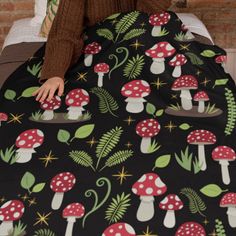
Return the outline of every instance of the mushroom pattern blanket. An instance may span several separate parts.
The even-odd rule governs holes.
[[[177,236],[236,235],[236,135],[235,130],[236,114],[235,85],[231,77],[224,70],[226,55],[221,48],[196,42],[191,34],[173,12],[165,12],[152,15],[136,11],[113,15],[86,30],[84,53],[66,73],[65,94],[61,97],[55,96],[51,102],[37,103],[31,93],[40,86],[38,81],[45,51],[45,45],[31,58],[10,76],[1,89],[0,102],[1,121],[0,134],[0,236],[11,236],[76,236],[129,236],[142,235]]]

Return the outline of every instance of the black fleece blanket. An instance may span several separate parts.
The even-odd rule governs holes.
[[[198,43],[173,12],[165,12],[150,16],[145,13],[136,11],[113,15],[86,30],[84,53],[73,67],[68,70],[65,77],[65,94],[61,97],[55,96],[52,101],[39,104],[31,94],[40,86],[38,82],[45,49],[45,45],[4,83],[0,95],[0,222],[0,235],[13,236],[62,236],[80,235],[85,236],[132,236],[137,235],[174,236],[236,235],[236,137],[235,128],[236,116],[235,85],[230,75],[225,72],[224,67],[226,58],[225,53],[221,48]]]

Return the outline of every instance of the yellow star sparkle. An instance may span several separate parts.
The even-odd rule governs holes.
[[[197,70],[196,75],[199,76],[202,72],[203,71]]]
[[[177,99],[177,94],[172,94],[171,97],[171,99]]]
[[[87,74],[87,72],[85,73],[78,73],[78,77],[77,80],[81,81],[85,81],[86,83],[87,79],[86,80],[88,72]]]
[[[141,44],[137,39],[134,43],[130,44],[130,46],[135,48],[136,50],[140,47],[144,46],[145,45]]]
[[[94,137],[92,139],[86,142],[87,143],[90,145],[90,148],[94,147],[92,146],[94,145],[99,142],[97,141],[96,141]]]
[[[203,82],[200,83],[202,84],[206,87],[209,82],[212,82],[206,78],[205,78]]]
[[[142,27],[146,26],[146,23],[144,22],[139,25]]]
[[[180,50],[183,50],[190,51],[189,46],[192,44],[180,44]]]
[[[122,166],[122,170],[116,174],[112,175],[113,177],[117,177],[117,181],[118,179],[120,181],[120,185],[124,184],[123,183],[123,180],[124,182],[127,178],[128,177],[134,176],[130,174],[126,171],[125,170],[124,166],[123,168]]]
[[[161,87],[162,87],[168,83],[164,83],[163,81],[160,81],[159,77],[158,79],[150,84],[154,85],[154,88],[155,86],[158,91]]]
[[[203,222],[204,226],[205,225],[209,224],[209,222],[206,218]]]
[[[141,235],[137,235],[140,236],[159,236],[157,234],[153,234],[153,232],[149,230],[149,226],[147,226],[146,231],[143,231]]]
[[[168,132],[173,132],[171,131],[177,127],[178,126],[174,125],[174,122],[173,124],[171,120],[166,126],[163,126],[170,131]]]
[[[30,197],[26,194],[25,193],[22,197],[21,195],[21,199],[24,201],[28,200],[29,198]]]
[[[54,154],[53,156],[52,151],[50,151],[49,154],[48,153],[45,157],[41,158],[38,159],[43,161],[44,164],[45,162],[45,169],[47,167],[50,162],[51,164],[53,160],[57,160],[59,158],[54,157]]]
[[[36,205],[37,204],[36,199],[37,198],[35,198],[28,200],[29,206],[29,207],[33,205]]]
[[[38,217],[36,219],[36,223],[35,221],[34,226],[38,224],[42,225],[43,224],[44,224],[48,226],[49,224],[48,225],[49,216],[50,216],[52,212],[47,213],[49,214],[43,214],[45,213],[41,214],[38,212],[37,213]]]
[[[133,146],[133,143],[132,145],[129,141],[127,144],[124,145],[128,147],[126,148],[129,148]]]
[[[208,234],[208,236],[217,236],[216,231],[215,233],[215,229],[212,233]]]
[[[15,114],[15,115],[11,113],[10,112],[10,117],[8,123],[21,123],[19,124],[23,123],[21,121],[24,115],[25,114]]]
[[[129,124],[127,125],[131,125],[133,121],[134,122],[135,122],[134,118],[133,120],[131,116],[130,116],[125,120],[123,120]]]
[[[4,196],[0,198],[0,201],[1,203],[5,201],[6,199]]]

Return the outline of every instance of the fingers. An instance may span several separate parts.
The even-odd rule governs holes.
[[[48,96],[47,101],[50,101],[54,96],[54,94],[56,90],[55,86],[53,89],[52,87],[49,91],[49,95]]]
[[[37,93],[36,101],[40,101],[39,100],[41,97],[44,91],[43,88],[40,88]]]
[[[64,83],[60,83],[59,85],[58,92],[58,96],[62,96],[64,92]]]
[[[42,103],[43,101],[44,103],[44,101],[48,95],[50,90],[49,89],[45,89],[42,94],[40,100],[38,101]]]

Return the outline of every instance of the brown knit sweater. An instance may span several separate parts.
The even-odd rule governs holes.
[[[42,82],[47,79],[56,76],[63,78],[68,68],[74,64],[81,54],[81,51],[83,47],[83,42],[82,35],[84,27],[92,25],[104,19],[110,15],[119,12],[123,12],[135,10],[135,9],[149,13],[154,13],[160,10],[166,9],[170,4],[171,0],[61,0],[60,4],[49,34],[45,51],[44,63],[42,68],[40,82]]]

